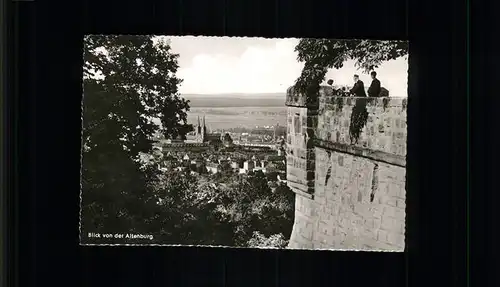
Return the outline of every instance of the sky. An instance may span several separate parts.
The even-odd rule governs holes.
[[[185,36],[181,37],[167,37],[171,43],[172,51],[179,54],[179,68],[176,76],[184,80],[180,87],[180,94],[215,94],[238,93],[246,94],[259,93],[284,93],[288,87],[292,85],[301,73],[304,64],[297,61],[297,55],[294,49],[299,40],[294,38],[282,39],[249,38],[231,37],[204,37]],[[376,71],[383,87],[389,89],[391,97],[407,97],[407,75],[408,69],[407,58],[400,58],[382,64]],[[333,79],[337,85],[353,85],[353,74],[358,74],[367,87],[371,82],[370,76],[355,68],[354,61],[347,61],[341,69],[330,69],[324,80]]]

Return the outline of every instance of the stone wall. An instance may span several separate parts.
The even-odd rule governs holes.
[[[289,187],[296,193],[296,203],[295,222],[289,244],[289,248],[322,249],[391,250],[398,251],[404,250],[405,214],[406,99],[382,98],[333,98],[330,87],[321,87],[319,100],[313,103],[304,96],[294,94],[293,89],[287,91],[288,120],[287,132],[287,179]],[[352,117],[353,112],[358,115],[360,110],[366,111],[358,132],[353,138],[354,121],[360,117]]]
[[[299,190],[297,191],[308,192],[307,188],[308,184],[307,175],[307,153],[308,153],[305,134],[303,133],[304,125],[304,120],[306,116],[307,109],[295,107],[288,107],[288,122],[286,160],[287,158],[287,179],[293,187]]]
[[[164,152],[168,152],[187,151],[193,151],[191,152],[198,151],[196,152],[202,151],[206,151],[214,148],[207,143],[166,143],[161,145],[163,153]]]
[[[344,145],[350,145],[350,127],[353,108],[357,105],[361,106],[366,104],[367,118],[366,123],[362,129],[356,146],[365,148],[371,151],[380,151],[399,156],[406,157],[406,115],[407,99],[401,98],[355,98],[345,97],[341,98],[331,97],[320,97],[317,131],[316,137],[321,140]]]

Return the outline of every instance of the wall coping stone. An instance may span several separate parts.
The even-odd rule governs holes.
[[[406,110],[408,100],[407,98],[389,97],[343,97],[335,96],[333,87],[324,85],[321,85],[319,91],[319,99],[313,103],[306,104],[308,96],[296,92],[294,86],[288,87],[286,94],[286,106],[305,107],[316,109],[327,104],[336,104],[340,100],[343,105],[354,106],[358,98],[359,99],[368,99],[367,106],[390,107],[401,107]]]
[[[367,158],[372,160],[386,163],[402,167],[406,167],[406,157],[389,153],[382,151],[378,151],[365,148],[354,145],[350,145],[327,141],[318,139],[314,139],[314,145],[317,147],[323,148],[328,150],[332,150],[357,156]]]
[[[318,109],[319,105],[318,99],[313,99],[308,104],[308,98],[311,96],[301,94],[296,91],[294,86],[292,86],[287,89],[286,96],[286,100],[285,105],[287,106],[302,107],[306,107],[312,109]],[[332,87],[328,86],[320,86],[319,93],[319,98],[328,97],[332,97],[334,91]],[[315,96],[316,95],[310,95]]]
[[[314,199],[314,194],[313,192],[309,192],[304,190],[305,188],[307,191],[307,186],[303,185],[305,184],[298,183],[288,180],[287,179],[287,184],[288,186],[294,193],[310,199]]]
[[[382,97],[346,97],[330,96],[320,97],[319,106],[322,107],[328,106],[335,105],[342,103],[343,106],[354,106],[358,100],[362,100],[366,101],[366,107],[378,107],[389,108],[400,107],[404,110],[407,106],[407,98]]]

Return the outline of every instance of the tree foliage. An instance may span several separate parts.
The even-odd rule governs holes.
[[[171,172],[160,176],[156,197],[160,204],[156,208],[156,216],[150,223],[151,232],[157,234],[158,241],[164,244],[215,245],[249,247],[263,246],[270,243],[267,247],[279,247],[273,243],[277,239],[289,237],[293,226],[294,214],[294,195],[286,185],[280,185],[273,193],[267,184],[267,179],[263,174],[258,172],[249,177],[235,174],[231,177],[225,177],[225,181],[215,181],[210,177],[202,179],[183,173]],[[263,240],[262,235],[270,240]],[[254,235],[258,231],[259,236]]]
[[[304,67],[301,74],[296,82],[296,86],[301,93],[316,94],[329,68],[341,69],[346,61],[351,59],[356,60],[355,65],[364,72],[368,72],[379,67],[380,63],[408,55],[408,43],[405,41],[385,41],[363,40],[346,40],[324,39],[306,39],[301,39],[295,49],[298,54],[298,61],[304,62]]]
[[[163,42],[155,42],[150,36],[91,36],[85,38],[84,71],[83,131],[81,227],[82,242],[96,243],[87,237],[87,233],[136,234],[153,235],[153,239],[146,242],[123,238],[99,239],[99,243],[141,243],[207,245],[248,246],[256,231],[268,238],[290,235],[293,224],[294,195],[286,186],[277,187],[273,192],[267,183],[268,179],[260,172],[247,176],[233,174],[229,167],[224,169],[222,174],[215,175],[191,176],[189,169],[185,172],[159,171],[162,164],[160,156],[155,157],[150,139],[159,132],[169,138],[185,135],[192,127],[185,122],[190,103],[179,96],[177,88],[182,81],[176,77],[178,55],[172,53],[168,44]],[[160,119],[161,125],[153,122],[152,118]]]
[[[248,242],[248,247],[254,247],[258,248],[262,247],[269,248],[269,247],[276,248],[284,248],[288,245],[288,240],[286,240],[282,234],[275,234],[270,236],[266,236],[261,233],[257,231],[255,232],[254,232],[252,237]]]
[[[225,133],[223,137],[223,141],[226,143],[232,143],[233,141],[229,133]]]
[[[82,231],[88,230],[96,232],[103,230],[110,232],[136,229],[142,225],[134,223],[144,220],[145,212],[152,205],[148,179],[154,176],[154,169],[144,166],[139,160],[141,153],[151,153],[152,145],[150,138],[160,130],[165,136],[173,137],[188,132],[191,127],[185,123],[190,104],[178,95],[178,86],[182,81],[175,76],[178,66],[177,61],[178,55],[171,52],[169,45],[163,42],[155,42],[151,36],[88,36],[84,38],[83,92],[82,163]],[[156,124],[151,118],[160,118],[161,125]]]
[[[123,128],[121,132],[134,137],[128,139],[128,145],[133,146],[138,142],[142,141],[144,136],[150,136],[161,127],[150,120],[154,117],[160,119],[162,125],[161,130],[166,137],[175,137],[186,134],[192,127],[186,124],[189,102],[179,96],[178,86],[182,81],[175,76],[178,68],[178,54],[172,53],[170,46],[166,43],[161,41],[155,42],[151,36],[123,36],[106,35],[102,36],[85,36],[84,48],[84,131],[90,131],[105,120],[111,117],[113,121],[122,124]],[[145,150],[135,148],[140,151]]]
[[[292,230],[294,218],[294,206],[295,198],[293,192],[285,185],[281,185],[273,191],[268,185],[268,179],[262,172],[258,171],[248,176],[237,176],[233,179],[228,179],[228,188],[221,194],[223,198],[224,207],[233,222],[237,223],[235,233],[235,243],[239,246],[247,246],[249,238],[252,238],[254,232],[258,231],[265,236],[270,236],[276,234],[281,234],[287,238],[290,236]]]
[[[223,245],[230,246],[234,245],[234,239],[233,232],[235,228],[233,223],[228,218],[221,210],[222,203],[217,185],[210,182],[200,183],[197,178],[187,173],[182,173],[170,172],[162,175],[159,179],[160,184],[156,192],[159,204],[156,208],[160,217],[154,221],[150,232],[157,235],[159,242],[163,244],[208,245]]]

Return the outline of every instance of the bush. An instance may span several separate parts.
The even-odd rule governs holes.
[[[256,230],[253,234],[252,238],[247,242],[248,247],[261,248],[285,248],[288,244],[288,242],[282,234],[275,234],[268,237],[264,236],[264,235],[257,231]]]

